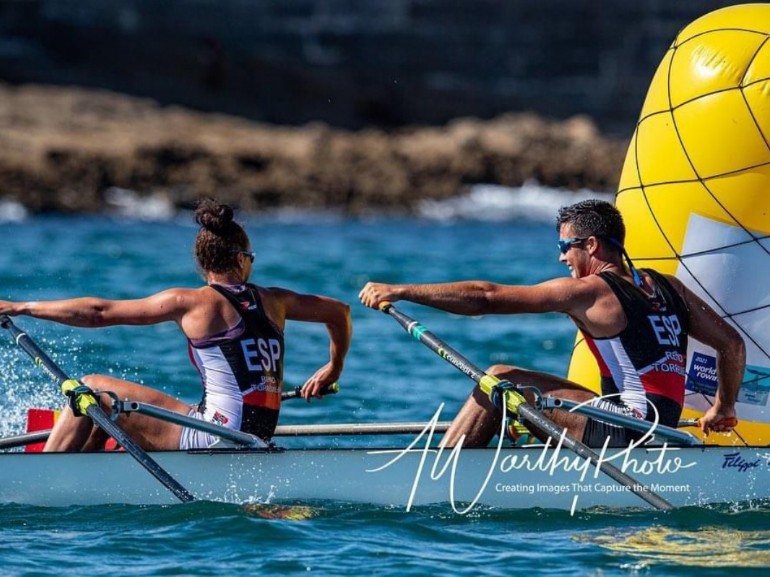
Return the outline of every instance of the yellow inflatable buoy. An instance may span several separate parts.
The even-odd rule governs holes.
[[[696,20],[679,32],[654,75],[626,156],[616,200],[627,224],[626,248],[637,266],[646,266],[678,277],[740,331],[747,345],[747,369],[739,396],[737,410],[740,423],[733,435],[711,435],[708,442],[726,444],[770,444],[770,206],[770,4],[746,4],[719,9]],[[685,419],[699,416],[710,406],[717,383],[714,351],[691,338],[688,354]],[[569,378],[598,390],[598,371],[587,347],[578,341],[570,367]]]

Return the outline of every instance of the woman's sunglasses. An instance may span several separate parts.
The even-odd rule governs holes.
[[[256,255],[255,252],[249,251],[237,251],[237,254],[242,254],[248,257],[251,263],[253,263],[255,259]]]

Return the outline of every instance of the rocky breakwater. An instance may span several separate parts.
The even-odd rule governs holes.
[[[20,202],[32,212],[100,212],[108,208],[109,191],[118,188],[130,189],[143,196],[165,197],[176,207],[190,207],[199,196],[210,195],[234,203],[247,212],[289,207],[312,210],[335,210],[351,215],[412,212],[420,199],[446,199],[461,194],[469,184],[484,183],[518,186],[531,179],[550,187],[614,192],[628,142],[602,136],[589,119],[580,116],[564,122],[551,122],[531,114],[510,114],[491,120],[459,119],[441,127],[414,127],[388,132],[373,129],[354,132],[338,130],[320,124],[294,127],[264,125],[237,118],[159,106],[155,102],[102,91],[45,86],[0,86],[0,198]]]

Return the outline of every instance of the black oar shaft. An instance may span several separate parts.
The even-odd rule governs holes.
[[[194,500],[193,495],[177,481],[154,460],[121,429],[117,426],[101,408],[97,401],[85,404],[85,413],[89,417],[121,446],[142,466],[157,479],[182,502],[189,502]],[[29,336],[18,328],[7,315],[0,315],[0,326],[8,330],[19,347],[23,349],[34,361],[39,366],[61,386],[71,381],[70,377],[52,361]]]
[[[5,450],[29,445],[46,441],[50,434],[50,429],[44,430],[7,437],[0,439],[0,449]]]
[[[59,384],[70,378],[46,355],[27,334],[20,330],[11,320],[7,315],[0,315],[0,326],[8,330],[14,339],[17,345],[29,355],[38,366],[42,369]]]
[[[417,340],[425,345],[446,360],[456,368],[478,383],[484,377],[486,373],[482,371],[455,349],[428,330],[420,323],[399,311],[392,305],[387,305],[381,310],[391,316],[411,335]]]
[[[670,510],[674,507],[664,499],[616,467],[602,460],[597,453],[581,442],[573,438],[526,402],[517,402],[513,408],[518,417],[538,427],[554,439],[561,439],[564,446],[598,466],[601,471],[636,494],[655,508],[662,510]],[[411,335],[486,389],[492,381],[501,382],[497,378],[484,372],[446,343],[428,330],[418,322],[395,308],[392,304],[386,303],[380,307],[383,312],[391,316]],[[484,390],[488,395],[490,391]]]

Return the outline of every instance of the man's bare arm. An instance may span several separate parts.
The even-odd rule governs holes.
[[[718,388],[713,407],[704,416],[701,422],[704,432],[728,430],[732,427],[718,424],[723,420],[735,418],[735,405],[739,389],[745,372],[746,362],[745,342],[736,329],[725,320],[704,301],[677,280],[676,282],[689,310],[689,322],[690,336],[715,350],[717,355]]]

